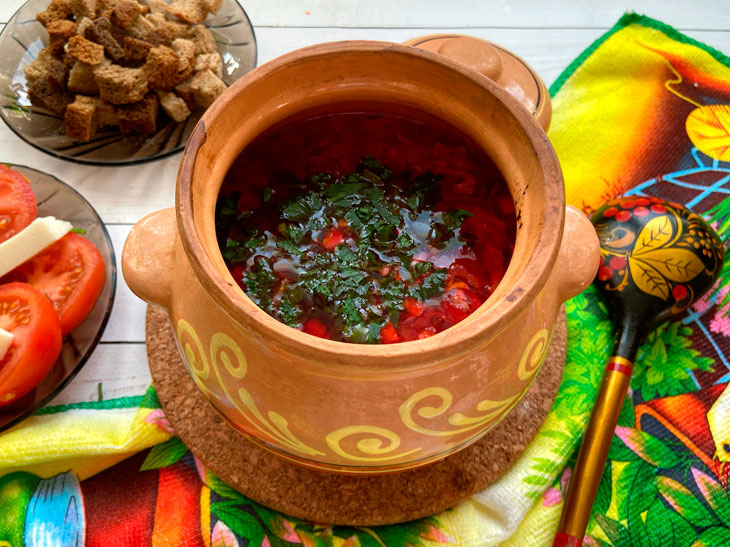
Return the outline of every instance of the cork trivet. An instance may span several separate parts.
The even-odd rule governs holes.
[[[531,441],[550,409],[560,384],[565,357],[566,337],[565,314],[561,313],[546,360],[529,391],[504,420],[474,444],[444,459],[421,468],[377,476],[341,475],[308,469],[281,458],[249,441],[225,422],[207,401],[188,375],[179,356],[167,315],[162,311],[148,306],[146,330],[147,350],[153,383],[165,412],[176,432],[195,455],[214,473],[228,484],[258,503],[292,516],[321,523],[368,526],[396,523],[431,515],[453,506],[489,485],[507,471]]]

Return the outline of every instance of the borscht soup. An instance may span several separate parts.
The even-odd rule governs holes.
[[[233,163],[222,185],[216,208],[216,231],[221,253],[234,280],[255,304],[282,323],[319,337],[354,343],[395,343],[427,338],[465,319],[490,296],[505,273],[514,248],[516,225],[514,204],[505,181],[490,158],[466,136],[441,120],[422,114],[367,109],[304,115],[277,125],[251,142]]]

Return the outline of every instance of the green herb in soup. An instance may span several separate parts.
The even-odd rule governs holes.
[[[221,252],[236,282],[259,307],[281,322],[319,337],[358,343],[391,343],[425,338],[456,324],[478,308],[494,290],[509,262],[514,240],[515,220],[512,202],[504,182],[477,187],[475,175],[454,177],[454,165],[445,164],[441,169],[431,169],[422,162],[411,164],[417,168],[399,169],[367,155],[349,163],[335,151],[338,165],[321,172],[298,177],[295,169],[271,169],[268,174],[260,174],[261,160],[254,145],[251,161],[259,166],[248,170],[252,184],[241,185],[229,177],[221,192],[216,213],[216,223]],[[356,119],[362,129],[373,116],[362,115]],[[397,119],[396,127],[405,124],[410,130],[414,121]],[[432,158],[443,160],[445,146]],[[402,142],[402,155],[414,155]],[[333,124],[333,120],[326,118],[315,122]]]

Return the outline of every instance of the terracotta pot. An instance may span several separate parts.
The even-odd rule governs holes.
[[[189,373],[211,403],[237,430],[279,455],[315,468],[352,473],[371,473],[400,470],[427,464],[471,443],[497,423],[525,393],[544,360],[561,303],[589,285],[598,266],[598,241],[591,224],[577,209],[565,208],[563,182],[558,161],[544,132],[522,106],[489,79],[434,53],[396,44],[360,41],[324,44],[299,50],[263,65],[237,82],[209,108],[195,129],[183,155],[178,177],[176,207],[146,216],[132,230],[123,249],[123,273],[131,289],[144,300],[167,309]],[[466,320],[428,339],[392,345],[358,345],[320,339],[283,325],[256,306],[236,285],[221,257],[214,229],[214,212],[218,192],[229,166],[252,139],[277,122],[315,106],[348,102],[377,101],[418,109],[450,122],[487,151],[504,175],[516,203],[518,226],[514,255],[505,276],[493,295]]]

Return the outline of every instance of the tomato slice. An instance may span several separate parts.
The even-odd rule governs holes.
[[[59,355],[62,347],[62,337],[58,315],[49,301],[39,291],[25,283],[10,283],[0,286],[0,328],[10,332],[14,335],[14,339],[6,354],[0,361],[0,406],[9,404],[31,391],[50,371]]]
[[[329,339],[330,337],[327,327],[318,319],[314,318],[309,318],[303,325],[302,330],[308,334],[322,338]]]
[[[37,208],[35,196],[28,181],[23,175],[4,164],[0,164],[0,242],[7,240],[27,226],[36,218]]]
[[[6,275],[0,282],[9,281],[16,281],[28,283],[45,295],[58,313],[62,332],[65,336],[75,329],[89,314],[100,294],[105,282],[105,266],[101,255],[93,243],[78,234],[69,233]]]

